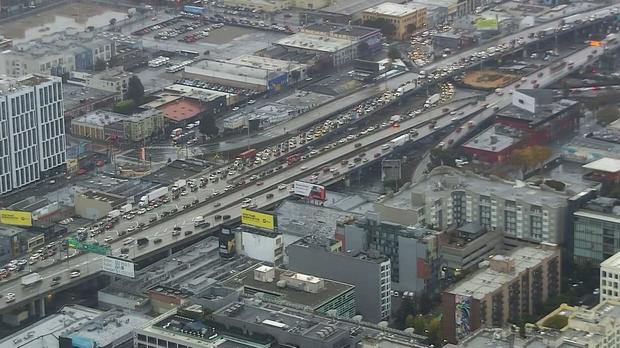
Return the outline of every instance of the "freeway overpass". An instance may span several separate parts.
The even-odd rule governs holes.
[[[277,186],[281,183],[291,183],[293,180],[307,178],[313,171],[326,165],[338,168],[340,173],[336,174],[320,172],[319,183],[329,183],[339,179],[351,172],[360,169],[360,164],[352,168],[339,165],[342,159],[351,160],[362,152],[366,154],[366,158],[378,160],[388,155],[392,149],[385,151],[381,149],[382,144],[395,137],[414,128],[419,132],[418,139],[431,135],[439,129],[453,126],[452,116],[436,108],[424,114],[404,121],[399,128],[385,128],[331,150],[323,152],[301,163],[297,163],[277,172],[264,180],[264,184],[260,186],[253,184],[213,199],[221,205],[216,209],[211,203],[192,211],[180,214],[174,218],[135,233],[133,237],[161,238],[162,242],[156,245],[151,242],[143,249],[131,244],[129,255],[131,259],[138,261],[163,251],[171,252],[175,248],[196,240],[215,231],[222,220],[216,219],[216,215],[230,215],[232,219],[239,219],[241,199],[250,196],[259,207],[271,205],[290,196],[289,190],[278,190]],[[38,270],[44,280],[32,287],[23,288],[16,278],[0,284],[0,293],[5,294],[11,292],[16,293],[16,301],[12,303],[0,302],[0,313],[19,308],[44,306],[44,299],[47,294],[66,288],[99,274],[103,257],[99,255],[81,254],[57,264]],[[510,103],[510,95],[499,96],[492,93],[479,103],[459,105],[459,121],[470,119],[478,123],[493,112],[483,106],[487,103],[504,106]],[[566,58],[572,60],[576,66],[587,64],[603,53],[601,48],[594,54],[594,48],[587,47]],[[540,85],[547,85],[566,75],[569,71],[562,71],[551,74],[547,69],[543,69],[544,76],[538,78]],[[212,226],[206,229],[194,229],[191,219],[200,213]],[[171,231],[174,226],[181,226],[183,230],[193,230],[191,235],[172,236]],[[124,246],[122,239],[111,243],[112,255],[118,255]],[[62,279],[61,287],[51,287],[51,279],[59,275]],[[424,125],[431,119],[437,120],[437,128],[432,130]],[[69,278],[69,272],[78,268],[82,275],[77,278]],[[272,193],[274,198],[267,198],[266,193]],[[588,59],[588,55],[592,55],[593,59]],[[381,154],[375,159],[376,153]],[[539,73],[535,72],[530,78]]]
[[[248,141],[222,142],[216,145],[209,145],[209,149],[218,152],[238,152],[247,148],[285,137],[287,135],[309,127],[314,124],[331,117],[360,103],[367,99],[377,95],[388,88],[394,90],[404,83],[417,80],[418,73],[408,72],[384,81],[378,81],[368,85],[362,89],[344,97],[333,100],[299,116],[274,127],[255,133]],[[577,14],[571,17],[581,17],[583,22],[566,31],[539,39],[535,37],[530,38],[529,35],[551,27],[559,27],[563,19],[559,18],[503,37],[491,40],[483,44],[455,54],[421,68],[428,72],[457,63],[463,58],[471,57],[476,52],[484,51],[490,47],[498,45],[522,38],[525,43],[499,55],[469,63],[468,69],[526,49],[543,40],[547,40],[598,24],[605,18],[612,16],[611,10],[619,6],[616,4]],[[593,21],[588,21],[589,16],[600,13],[605,16]],[[421,85],[415,90],[411,90],[410,95],[423,88],[427,85]]]

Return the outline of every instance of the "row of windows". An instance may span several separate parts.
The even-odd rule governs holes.
[[[12,132],[17,133],[25,131],[32,128],[36,127],[34,115],[34,111],[30,111],[28,114],[24,114],[17,117],[12,118]]]
[[[5,193],[11,191],[12,187],[11,184],[10,177],[7,173],[6,175],[1,175],[0,178],[0,194],[3,193]]]
[[[147,348],[165,347],[168,348],[193,348],[190,346],[169,342],[165,340],[143,335],[141,334],[137,334],[138,347]]]
[[[14,153],[13,158],[13,163],[15,168],[19,168],[23,167],[28,166],[34,162],[38,162],[39,157],[36,152],[37,150],[35,146],[24,149],[20,149],[13,152]]]
[[[16,187],[21,187],[28,184],[33,182],[39,179],[39,172],[35,163],[29,166],[15,170],[16,176]]]

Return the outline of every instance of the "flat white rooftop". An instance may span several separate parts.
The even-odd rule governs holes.
[[[418,10],[414,7],[390,2],[386,2],[370,8],[364,10],[364,14],[365,13],[397,17],[403,17],[411,14],[416,12]]]
[[[620,160],[612,158],[605,157],[582,166],[583,168],[593,170],[600,171],[608,173],[616,173],[620,171]]]
[[[276,44],[287,47],[332,53],[339,51],[355,44],[355,42],[348,40],[313,34],[305,33],[301,32],[284,38],[276,42]]]
[[[601,263],[601,267],[613,268],[617,268],[620,267],[620,252],[617,253],[605,260]]]

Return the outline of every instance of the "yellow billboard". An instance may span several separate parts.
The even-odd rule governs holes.
[[[19,226],[26,226],[28,227],[32,226],[32,213],[28,212],[9,210],[0,210],[0,224],[12,225]]]
[[[241,209],[241,223],[252,226],[265,229],[274,230],[276,225],[276,220],[274,215],[269,214],[251,210],[247,209]]]

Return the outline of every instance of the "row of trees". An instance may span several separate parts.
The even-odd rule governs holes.
[[[552,153],[549,148],[544,146],[535,145],[520,149],[514,150],[511,154],[511,163],[520,168],[525,170],[534,168],[539,165],[545,162],[550,157]]]

